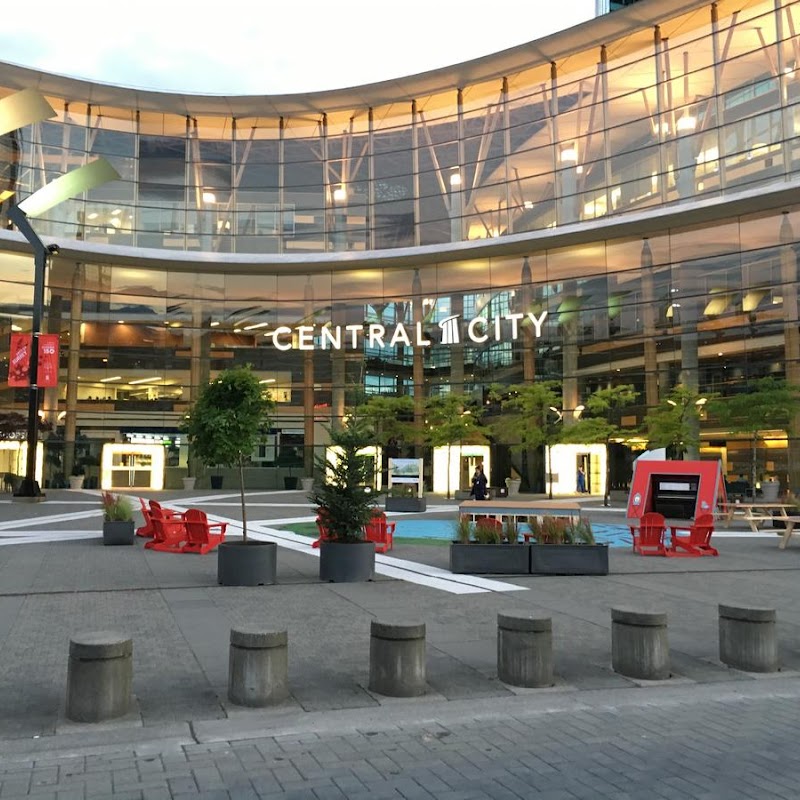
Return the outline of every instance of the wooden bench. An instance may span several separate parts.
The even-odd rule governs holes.
[[[577,520],[580,516],[580,505],[575,502],[540,500],[519,500],[503,498],[494,500],[472,500],[464,501],[459,504],[459,515],[467,515],[472,522],[479,516],[485,517],[492,516],[501,520],[509,516],[516,524],[521,518],[524,522],[528,517],[535,516],[540,518],[545,516],[564,517]]]

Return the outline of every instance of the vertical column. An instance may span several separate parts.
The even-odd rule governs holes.
[[[719,33],[718,4],[714,1],[711,6],[712,47],[714,66],[714,102],[716,122],[716,138],[718,149],[718,162],[719,188],[723,191],[726,187],[726,155],[725,146],[726,138],[724,132],[724,104],[721,95],[723,65],[721,61],[719,42],[720,35]]]
[[[419,154],[419,119],[417,105],[417,101],[414,99],[411,104],[411,130],[412,148],[411,152],[412,164],[413,223],[414,233],[414,245],[419,246],[421,241],[420,222],[421,217],[420,204],[420,177]]]
[[[314,350],[304,350],[303,355],[303,375],[304,379],[303,390],[304,445],[304,472],[306,476],[312,476],[314,469]],[[313,287],[310,276],[308,276],[304,292],[304,317],[309,320],[313,319],[314,303]]]
[[[795,237],[788,212],[783,212],[779,234],[780,248],[781,279],[784,309],[783,315],[784,325],[785,374],[787,383],[794,386],[800,385],[800,324],[798,304],[798,278],[797,259],[794,247]],[[788,444],[788,473],[789,487],[794,491],[800,490],[800,440],[798,436],[800,429],[800,411],[794,417],[790,426]]]
[[[368,110],[368,141],[367,164],[368,171],[367,202],[367,241],[366,245],[368,251],[375,248],[375,217],[376,213],[375,204],[375,175],[374,152],[374,118],[372,106]]]
[[[425,406],[424,385],[424,351],[420,345],[414,345],[412,351],[413,365],[412,363],[414,414],[414,425],[417,441],[415,447],[415,458],[422,458],[422,446],[421,441],[424,425],[424,410]],[[412,315],[415,329],[418,330],[422,323],[422,286],[418,268],[416,269],[412,283]]]
[[[653,408],[659,404],[659,385],[657,355],[656,328],[656,322],[658,311],[656,304],[653,269],[653,256],[648,240],[644,238],[640,260],[642,297],[643,347],[644,365],[645,401],[647,408]]]
[[[69,333],[67,371],[64,442],[64,462],[63,467],[65,476],[71,475],[75,460],[75,444],[77,428],[77,381],[80,358],[80,335],[82,315],[83,294],[85,275],[85,266],[81,263],[76,263],[73,275],[70,305]]]
[[[513,234],[513,224],[511,182],[510,161],[512,150],[510,128],[509,90],[507,77],[503,77],[501,92],[503,127],[503,167],[505,190],[506,220],[506,234]]]
[[[279,253],[284,253],[286,249],[285,234],[286,228],[285,187],[285,123],[284,118],[282,115],[279,119],[278,167],[278,195],[279,217]]]

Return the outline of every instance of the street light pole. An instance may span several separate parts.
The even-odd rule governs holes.
[[[38,379],[39,347],[44,300],[45,272],[50,251],[33,229],[25,213],[17,204],[8,209],[8,216],[34,249],[34,286],[32,310],[31,342],[29,365],[27,449],[26,474],[14,496],[21,498],[39,498],[43,496],[35,476],[38,439],[39,394]]]

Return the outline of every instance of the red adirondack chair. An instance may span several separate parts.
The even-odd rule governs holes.
[[[633,551],[644,556],[667,556],[667,550],[664,539],[666,531],[665,519],[662,514],[655,512],[647,512],[641,516],[638,530],[634,529],[633,534]]]
[[[713,556],[718,556],[718,550],[710,545],[711,536],[714,529],[714,518],[712,514],[699,514],[688,530],[688,535],[684,536],[678,535],[672,528],[670,550],[667,555],[682,557]]]
[[[329,534],[321,513],[315,520],[319,533],[319,538],[310,544],[312,548],[319,548],[321,542],[329,540]]]
[[[372,516],[371,521],[365,527],[365,538],[375,543],[376,552],[385,553],[393,548],[393,536],[396,526],[396,522],[388,522],[384,513],[379,510],[374,510]]]
[[[153,540],[145,544],[145,548],[169,552],[181,552],[182,548],[188,537],[183,515],[169,509],[163,509],[157,501],[150,500],[150,515],[154,530],[154,536]]]
[[[141,507],[141,511],[145,524],[136,529],[135,534],[140,537],[151,538],[154,536],[154,529],[149,508],[143,497],[139,497]]]
[[[199,509],[188,509],[183,516],[183,520],[187,534],[187,542],[182,549],[184,553],[193,552],[201,554],[206,554],[213,550],[220,542],[224,541],[227,523],[210,523],[205,512]]]

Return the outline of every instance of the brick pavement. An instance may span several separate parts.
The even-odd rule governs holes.
[[[384,578],[364,585],[322,585],[316,577],[316,561],[306,553],[280,549],[277,587],[235,588],[217,586],[214,557],[185,557],[133,548],[104,548],[94,539],[0,546],[0,800],[11,797],[150,798],[207,797],[386,798],[763,798],[800,796],[797,755],[800,652],[800,546],[779,552],[774,534],[758,539],[720,539],[720,559],[645,559],[615,550],[608,578],[514,578],[523,591],[455,596],[429,587]],[[63,718],[68,640],[73,631],[98,627],[123,629],[134,638],[134,708],[126,718],[101,725],[79,725]],[[246,711],[226,700],[228,631],[232,625],[253,620],[289,630],[291,699],[275,709]],[[413,700],[385,699],[366,690],[370,619],[419,618],[427,623],[429,694]],[[553,616],[557,683],[552,690],[519,690],[497,682],[495,657],[496,613],[546,611]],[[645,687],[610,671],[610,606],[620,604],[668,610],[673,679]],[[778,610],[782,673],[760,677],[728,669],[717,661],[716,603],[767,605]],[[28,510],[0,502],[0,525],[84,509],[97,500],[87,493],[64,493],[74,504],[45,503]],[[306,511],[296,493],[272,493],[247,512],[262,525]],[[446,558],[446,548],[397,544],[396,555],[438,565]],[[222,516],[236,512],[209,499],[203,506]],[[77,527],[99,530],[99,519],[81,518]]]

